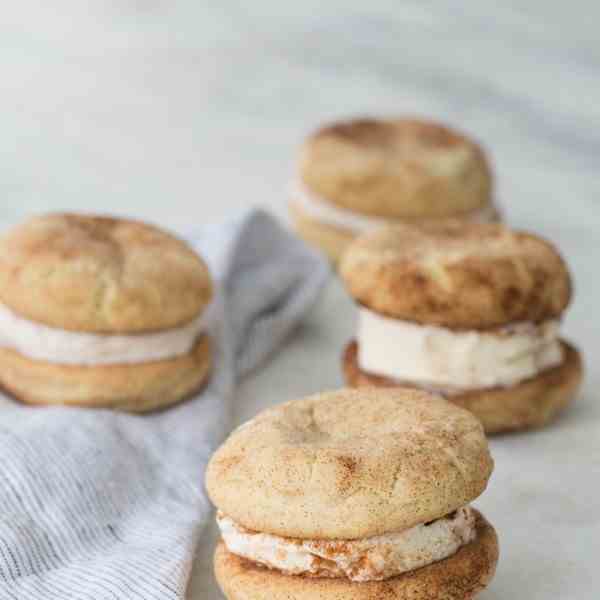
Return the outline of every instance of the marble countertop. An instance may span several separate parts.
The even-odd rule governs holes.
[[[600,552],[600,406],[600,368],[596,359],[600,351],[600,279],[598,275],[600,232],[600,47],[597,28],[600,4],[591,0],[568,4],[545,0],[455,3],[441,0],[305,1],[301,3],[176,0],[55,0],[22,0],[3,12],[0,28],[4,51],[0,54],[0,220],[13,220],[36,211],[70,209],[133,215],[177,228],[215,220],[248,205],[261,205],[285,216],[285,188],[292,172],[295,150],[304,133],[326,119],[359,114],[422,114],[445,120],[475,134],[491,152],[496,168],[499,198],[509,222],[552,238],[559,245],[573,269],[577,294],[564,326],[566,336],[578,343],[587,357],[587,375],[580,401],[566,416],[545,431],[495,438],[491,444],[498,465],[491,486],[478,504],[499,530],[503,554],[496,579],[481,600],[507,598],[592,600],[598,597],[600,584],[594,583]],[[237,394],[236,421],[244,420],[265,406],[341,384],[338,353],[353,329],[354,308],[334,281],[306,323],[268,367],[246,380]],[[204,537],[188,592],[190,600],[218,600],[209,568],[211,543]]]

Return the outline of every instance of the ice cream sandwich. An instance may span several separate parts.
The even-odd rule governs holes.
[[[493,179],[489,162],[481,146],[467,136],[441,124],[424,120],[402,118],[398,119],[358,119],[339,122],[323,127],[307,138],[301,150],[297,176],[291,190],[290,210],[295,227],[301,237],[322,250],[336,263],[353,238],[383,226],[403,222],[440,222],[449,219],[484,222],[495,221],[500,217],[493,200]]]
[[[9,231],[0,240],[0,385],[17,399],[27,403],[107,407],[139,412],[161,408],[179,401],[201,387],[209,375],[212,359],[206,320],[206,309],[212,298],[212,281],[206,264],[185,242],[153,226],[129,220],[68,214],[52,214],[33,218]]]
[[[439,393],[478,416],[489,433],[540,426],[548,422],[574,399],[582,377],[582,362],[577,348],[560,338],[560,321],[571,299],[571,279],[565,262],[551,244],[535,235],[511,230],[499,224],[470,224],[456,222],[440,225],[398,226],[384,228],[357,239],[349,248],[342,261],[340,272],[348,290],[359,307],[358,326],[355,339],[347,346],[343,358],[343,367],[348,385],[356,386],[412,385]]]
[[[499,556],[495,530],[470,503],[484,491],[493,468],[482,426],[473,415],[434,395],[419,390],[374,388],[330,392],[290,402],[266,411],[237,429],[213,456],[205,477],[209,494],[218,509],[217,520],[222,535],[215,557],[215,574],[227,600],[339,600],[426,599],[463,600],[473,598],[492,579]]]

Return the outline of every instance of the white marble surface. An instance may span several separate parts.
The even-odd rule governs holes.
[[[430,0],[257,2],[179,0],[22,0],[12,3],[0,20],[0,220],[14,220],[37,210],[70,209],[130,214],[180,228],[215,219],[246,205],[258,203],[284,215],[284,188],[291,171],[295,147],[305,131],[323,120],[352,114],[409,112],[443,118],[476,134],[494,154],[500,198],[511,223],[546,234],[561,246],[574,271],[577,295],[564,329],[586,352],[588,372],[580,403],[554,426],[542,432],[502,437],[491,442],[498,466],[492,484],[479,504],[501,533],[502,558],[497,577],[482,599],[596,600],[600,589],[597,573],[600,545],[600,367],[599,269],[600,255],[600,49],[597,24],[600,6],[595,0],[566,3],[548,0],[456,2]],[[247,380],[239,391],[236,420],[246,419],[262,407],[310,392],[341,385],[337,356],[352,328],[353,308],[337,284],[332,284],[308,322],[265,370]],[[207,536],[200,550],[190,589],[190,600],[220,600],[208,570],[210,544]]]

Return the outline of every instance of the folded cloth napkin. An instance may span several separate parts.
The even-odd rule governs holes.
[[[209,456],[228,430],[231,399],[236,381],[263,361],[278,347],[315,301],[326,280],[329,269],[318,255],[281,229],[274,220],[263,212],[248,212],[228,224],[204,228],[192,241],[209,264],[218,288],[210,313],[210,330],[216,345],[215,368],[209,385],[196,398],[160,413],[138,416],[106,411],[56,407],[29,408],[1,398],[0,449],[0,599],[37,600],[167,600],[184,598],[194,552],[211,509],[203,488],[203,475]]]

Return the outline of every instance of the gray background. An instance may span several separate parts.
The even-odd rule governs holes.
[[[133,215],[185,230],[250,205],[263,205],[285,216],[286,186],[291,176],[296,148],[304,134],[323,120],[357,114],[422,114],[446,120],[476,135],[492,154],[496,168],[499,199],[510,222],[555,239],[573,268],[578,295],[565,323],[565,334],[579,343],[589,359],[586,386],[579,405],[551,429],[532,434],[503,437],[492,442],[497,464],[495,479],[480,504],[500,530],[503,553],[499,574],[484,600],[505,598],[593,600],[600,586],[592,580],[600,551],[598,483],[600,477],[598,340],[600,208],[600,47],[597,28],[600,6],[597,2],[507,1],[331,1],[275,2],[123,0],[108,1],[22,0],[1,11],[0,28],[0,219],[11,222],[35,211],[70,209]],[[267,369],[249,379],[239,392],[236,420],[246,418],[263,406],[320,389],[340,386],[338,352],[352,330],[353,307],[334,282],[307,324]],[[195,569],[190,599],[217,599],[208,569],[210,541],[205,537]]]

